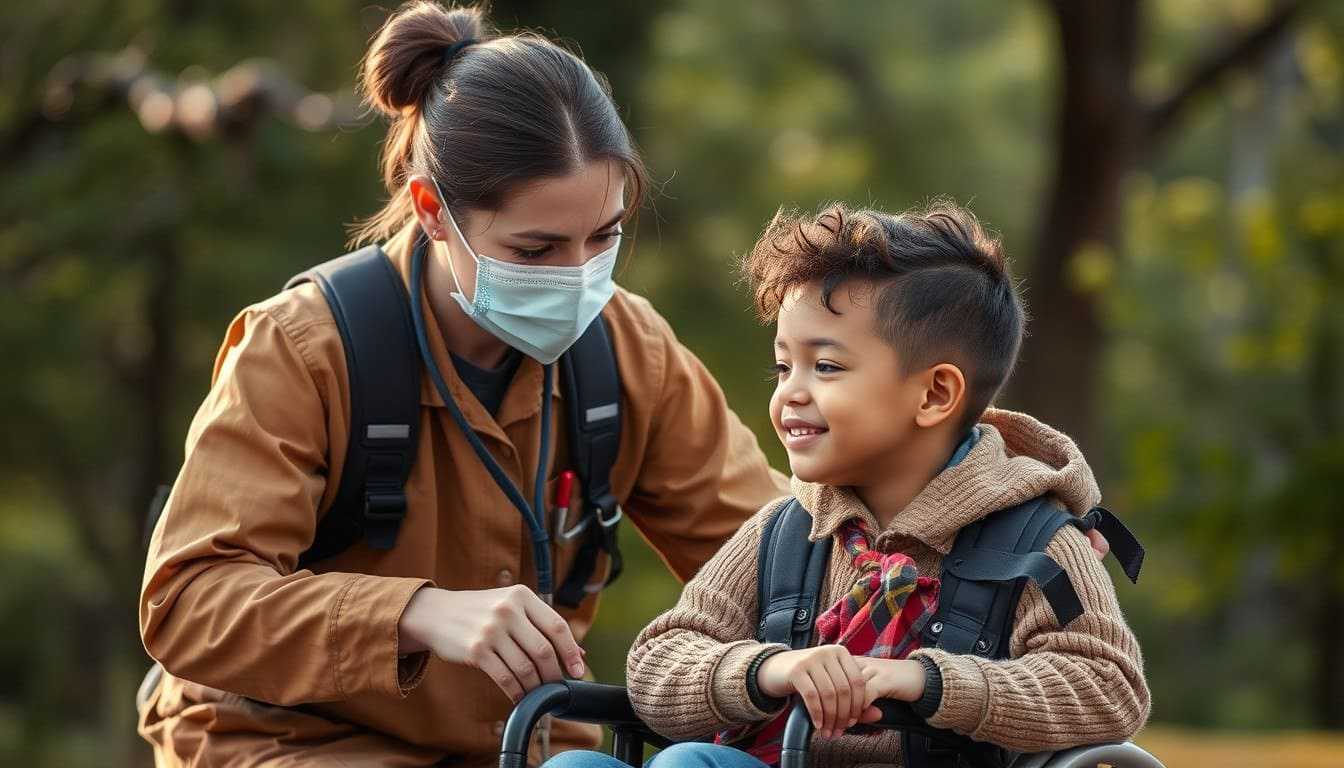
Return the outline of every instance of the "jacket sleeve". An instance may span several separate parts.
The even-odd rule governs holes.
[[[1036,752],[1131,738],[1145,722],[1150,710],[1150,693],[1144,678],[1142,657],[1136,638],[1123,619],[1110,578],[1094,554],[1086,537],[1071,526],[1062,527],[1045,551],[1068,573],[1085,612],[1063,629],[1036,584],[1029,584],[1017,608],[1009,660],[988,660],[969,655],[953,655],[936,649],[916,651],[912,656],[925,655],[937,663],[943,680],[942,701],[929,723],[1017,751]]]
[[[788,478],[770,467],[753,433],[728,406],[723,391],[698,358],[679,342],[665,320],[645,303],[644,321],[649,325],[650,348],[654,351],[652,364],[661,370],[651,372],[657,387],[650,403],[640,405],[652,409],[649,437],[634,489],[625,505],[632,519],[682,582],[690,578],[748,518],[770,500],[788,492]]]
[[[311,544],[326,483],[329,429],[347,429],[340,395],[343,377],[307,343],[312,324],[298,326],[279,310],[251,308],[233,321],[217,360],[213,385],[189,429],[184,463],[150,545],[139,604],[140,629],[145,648],[171,675],[262,701],[284,705],[342,699],[368,691],[403,697],[424,673],[425,654],[399,660],[397,626],[407,601],[429,580],[296,570],[299,555]]]
[[[746,689],[746,669],[756,655],[768,648],[785,646],[754,641],[757,610],[757,560],[762,522],[780,506],[774,501],[748,520],[686,585],[675,607],[656,618],[637,638],[627,661],[627,681],[631,701],[638,715],[656,731],[673,740],[698,739],[728,728],[765,720],[773,714],[754,707]]]

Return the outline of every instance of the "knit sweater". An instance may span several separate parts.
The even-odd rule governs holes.
[[[1145,722],[1151,706],[1138,643],[1123,619],[1110,578],[1081,532],[1064,525],[1044,550],[1068,573],[1085,612],[1062,630],[1036,584],[1026,586],[1016,612],[1008,659],[993,660],[930,649],[917,650],[910,658],[928,656],[940,671],[944,693],[929,723],[1021,752],[1057,750],[1083,744],[1130,738]],[[627,679],[635,711],[654,729],[673,740],[699,739],[727,728],[768,720],[776,713],[759,710],[747,695],[746,672],[752,659],[769,646],[754,640],[757,615],[757,555],[763,523],[783,504],[783,499],[768,504],[746,523],[687,585],[676,606],[655,619],[637,638],[627,663]],[[1080,451],[1068,437],[1026,415],[991,408],[981,420],[981,436],[964,460],[940,473],[880,532],[872,546],[883,552],[902,551],[913,559],[921,573],[935,575],[961,528],[993,512],[1047,494],[1077,516],[1084,514],[1101,500],[1097,484]],[[850,489],[802,482],[794,478],[791,491],[814,518],[810,539],[833,538],[832,555],[819,605],[830,606],[850,589],[859,575],[834,533],[843,521],[858,517],[878,531],[874,516]],[[901,765],[899,734],[885,733],[813,740],[810,759],[821,768],[874,764]]]

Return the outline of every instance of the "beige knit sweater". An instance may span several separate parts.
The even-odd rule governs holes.
[[[915,651],[936,661],[943,678],[943,698],[929,723],[1026,753],[1131,737],[1148,717],[1150,702],[1138,643],[1123,619],[1109,576],[1078,529],[1065,525],[1045,550],[1068,573],[1085,611],[1063,631],[1034,583],[1028,586],[1017,609],[1009,659],[993,661],[935,650]],[[687,585],[676,606],[656,619],[638,636],[628,660],[627,679],[634,708],[653,728],[672,739],[698,739],[728,727],[766,720],[775,714],[754,708],[745,690],[747,664],[766,646],[753,640],[757,613],[757,551],[762,525],[782,502],[776,500],[749,519]],[[992,409],[982,419],[980,439],[963,461],[939,474],[877,538],[875,549],[908,553],[922,573],[936,575],[960,528],[990,513],[1048,493],[1076,514],[1083,514],[1101,499],[1097,483],[1071,439],[1024,414]],[[875,518],[849,489],[795,481],[791,490],[815,519],[810,538],[834,537],[833,548],[821,605],[830,606],[853,585],[859,574],[833,534],[843,520],[861,516],[875,529]],[[901,763],[898,734],[892,733],[813,740],[811,759],[819,767]]]

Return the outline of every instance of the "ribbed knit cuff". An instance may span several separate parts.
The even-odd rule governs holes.
[[[771,715],[771,711],[759,709],[751,700],[747,692],[747,671],[753,661],[762,651],[772,648],[789,649],[785,645],[769,645],[750,640],[737,642],[730,645],[715,667],[710,682],[710,701],[718,719],[731,725],[742,725],[766,719]]]
[[[916,656],[915,660],[919,662],[924,669],[925,675],[924,694],[912,704],[913,711],[919,716],[927,720],[934,715],[941,703],[943,691],[942,675],[937,663],[927,656]]]
[[[936,649],[918,651],[916,658],[928,658],[936,664],[940,673],[942,689],[941,701],[935,711],[926,720],[931,726],[953,730],[964,735],[972,735],[978,730],[987,716],[988,702],[988,683],[977,659],[971,655],[952,654]]]
[[[757,709],[767,712],[773,712],[782,709],[787,702],[787,697],[775,697],[765,695],[760,689],[758,679],[759,670],[765,661],[771,657],[787,650],[781,647],[769,647],[757,654],[748,666],[746,674],[746,689],[750,700]]]

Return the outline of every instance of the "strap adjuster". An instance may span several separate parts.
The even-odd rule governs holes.
[[[612,494],[605,494],[597,500],[593,511],[598,522],[603,528],[610,529],[619,523],[623,516],[623,510],[618,500]]]
[[[404,492],[398,491],[389,493],[366,493],[365,498],[364,517],[366,521],[377,523],[389,523],[398,522],[405,517],[407,502]]]

